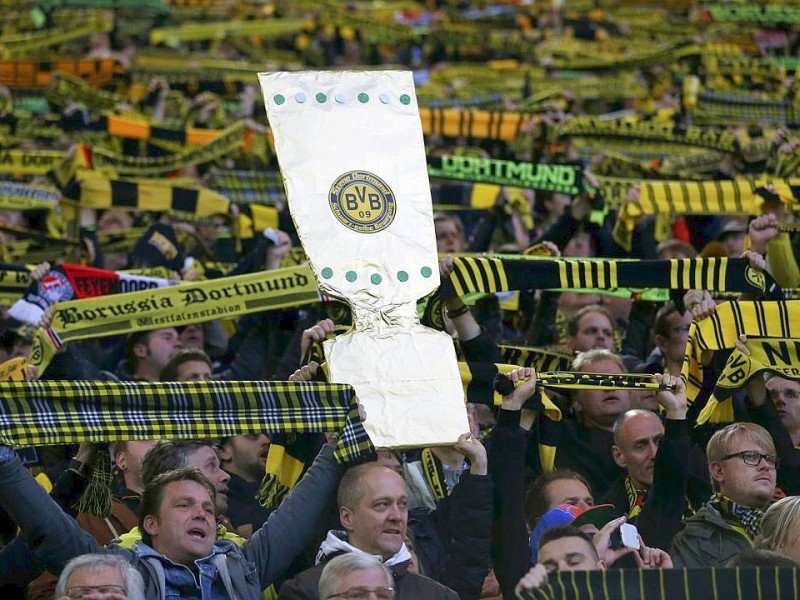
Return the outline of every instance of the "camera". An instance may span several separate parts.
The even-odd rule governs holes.
[[[633,525],[625,523],[611,534],[609,546],[612,550],[618,550],[624,547],[640,550],[640,543],[637,528]]]

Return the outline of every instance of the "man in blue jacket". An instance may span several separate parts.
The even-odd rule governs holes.
[[[325,444],[309,470],[267,522],[241,546],[229,540],[216,538],[215,489],[201,473],[193,469],[181,469],[160,475],[148,484],[143,495],[140,522],[143,538],[130,549],[112,547],[105,551],[124,555],[143,576],[147,600],[183,598],[258,600],[262,590],[284,572],[315,532],[316,524],[333,496],[342,470],[333,457],[333,447]],[[25,469],[13,449],[0,445],[0,503],[21,529],[21,535],[33,551],[51,571],[58,573],[67,561],[78,555],[100,551],[98,544],[61,510]]]

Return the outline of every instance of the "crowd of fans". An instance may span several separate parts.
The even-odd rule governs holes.
[[[800,381],[773,372],[754,378],[734,394],[734,420],[729,424],[696,423],[727,355],[721,351],[705,369],[706,388],[690,403],[681,373],[691,324],[711,317],[719,300],[705,290],[683,290],[668,301],[607,295],[606,290],[539,290],[533,280],[528,289],[515,292],[513,309],[497,294],[468,299],[444,295],[444,325],[466,361],[500,363],[500,344],[554,350],[570,357],[570,371],[607,374],[649,373],[658,390],[588,389],[546,393],[561,416],[556,420],[544,410],[535,368],[517,367],[507,375],[515,387],[500,402],[468,403],[471,428],[451,447],[378,452],[360,465],[340,465],[332,457],[340,431],[288,440],[278,431],[209,440],[138,440],[62,447],[0,448],[0,585],[6,598],[122,600],[193,598],[510,599],[519,591],[540,589],[554,571],[698,567],[793,566],[800,564]],[[461,200],[475,191],[469,184],[433,181],[435,228],[442,282],[454,271],[453,255],[482,252],[521,254],[533,246],[551,256],[651,260],[721,256],[746,258],[755,270],[768,270],[785,289],[799,287],[793,212],[785,203],[765,202],[759,215],[674,215],[667,235],[656,236],[656,217],[638,219],[631,251],[620,247],[611,233],[617,213],[598,213],[600,148],[591,161],[567,138],[549,139],[545,132],[577,115],[621,113],[688,123],[692,116],[681,109],[680,75],[661,66],[632,67],[648,98],[578,98],[565,86],[557,100],[539,108],[515,143],[429,135],[427,151],[553,163],[580,162],[596,192],[577,195],[491,186],[489,209],[475,210]],[[319,344],[351,325],[345,305],[332,301],[221,320],[72,342],[62,347],[40,379],[169,382],[228,380],[321,380]],[[280,229],[234,244],[236,209],[212,221],[117,208],[80,210],[80,250],[50,246],[50,259],[29,272],[34,286],[59,262],[78,262],[110,270],[165,267],[176,257],[102,246],[101,236],[142,226],[165,234],[181,257],[172,277],[195,280],[201,263],[236,263],[235,273],[271,270],[289,263],[299,243],[285,204],[279,203]],[[322,8],[300,32],[289,31],[257,56],[291,54],[308,67],[331,68],[400,64],[415,71],[422,101],[426,82],[459,60],[503,59],[503,48],[430,37],[393,44],[354,26],[326,24]],[[418,11],[397,11],[397,21],[442,28],[442,14],[512,26],[546,67],[562,38],[618,51],[632,24],[598,1],[572,14],[557,3],[529,12],[523,3],[435,2],[424,2]],[[150,80],[147,97],[112,110],[126,116],[142,111],[152,123],[170,127],[220,128],[239,118],[261,133],[267,126],[255,85],[240,86],[236,99],[192,91],[160,77]],[[260,496],[270,445],[311,445],[308,464],[286,498],[271,505]],[[124,35],[125,9],[118,9],[113,32],[94,34],[84,58],[113,58],[128,68],[148,49],[140,35]],[[81,513],[76,502],[90,485],[87,465],[104,452],[114,465],[111,515]],[[26,262],[12,250],[29,233],[50,231],[40,211],[0,210],[3,263]],[[796,23],[749,31],[761,56],[795,56],[800,40]],[[3,305],[1,361],[30,356],[33,327],[9,317]],[[240,43],[177,42],[176,56],[252,59]],[[756,128],[773,136],[773,152],[790,157],[798,144],[785,124],[765,121]],[[718,180],[747,175],[754,165],[726,157],[705,178]],[[276,169],[272,158],[237,155],[217,161],[222,168]],[[194,185],[210,183],[207,165],[190,166],[173,175]],[[297,15],[291,8],[267,2],[258,17],[281,22]],[[69,102],[60,115],[62,126],[92,112],[84,104]],[[22,98],[12,87],[0,123],[12,123]],[[451,81],[437,91],[464,101],[460,90],[469,83]],[[127,154],[157,151],[127,139],[119,144]],[[794,103],[795,80],[789,75],[776,85]],[[52,146],[33,138],[16,147],[32,151]],[[7,179],[39,186],[44,178],[8,175]],[[519,98],[507,96],[496,110],[516,110]],[[678,2],[679,14],[698,16],[692,2]],[[78,135],[67,131],[57,143],[66,150]],[[748,127],[732,122],[727,129],[746,137]],[[776,92],[771,84],[750,83],[754,91]],[[747,354],[749,341],[743,335],[736,348]],[[635,202],[640,190],[632,185],[626,199]]]

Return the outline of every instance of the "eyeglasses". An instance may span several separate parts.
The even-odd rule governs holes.
[[[762,459],[766,461],[767,465],[772,468],[777,468],[779,464],[780,460],[778,456],[774,454],[764,454],[751,450],[746,450],[724,456],[721,460],[727,460],[736,457],[741,458],[746,465],[753,466],[758,466]]]
[[[100,585],[98,586],[79,586],[71,587],[66,590],[67,597],[71,600],[80,600],[85,596],[93,593],[108,594],[118,594],[127,598],[127,591],[124,587],[117,585]]]
[[[327,599],[336,598],[344,598],[347,600],[369,600],[372,592],[378,600],[393,600],[395,597],[395,589],[386,587],[372,588],[360,586],[357,586],[342,592],[328,596]]]

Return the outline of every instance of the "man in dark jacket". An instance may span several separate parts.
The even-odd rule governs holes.
[[[560,431],[554,462],[556,468],[572,469],[587,478],[594,493],[600,495],[610,488],[621,474],[621,469],[614,461],[611,454],[613,442],[612,428],[616,419],[630,409],[630,398],[628,390],[574,390],[572,403],[578,418],[574,420],[565,420],[560,423]],[[573,370],[581,372],[619,374],[627,372],[618,355],[604,349],[593,349],[579,354],[573,362]]]
[[[247,538],[265,522],[271,511],[261,506],[256,498],[260,486],[264,477],[266,461],[271,439],[266,433],[258,434],[233,436],[224,439],[220,446],[220,460],[222,468],[230,475],[229,485],[229,499],[227,515],[238,534]]]
[[[664,408],[666,417],[665,423],[654,413],[647,410],[630,410],[618,419],[613,428],[614,440],[612,454],[616,463],[627,471],[603,498],[601,503],[610,503],[623,511],[630,523],[636,524],[642,537],[649,546],[668,550],[673,537],[681,527],[681,519],[694,513],[710,496],[711,488],[706,479],[700,480],[692,475],[689,468],[691,446],[687,418],[687,402],[685,386],[679,377],[665,374],[655,376],[661,384],[675,385],[674,393],[663,389],[656,393],[656,401]]]
[[[755,424],[738,422],[730,425],[715,433],[707,445],[709,470],[716,493],[695,515],[684,521],[684,528],[674,539],[671,552],[676,567],[696,567],[723,566],[740,551],[750,549],[760,530],[761,516],[773,498],[776,486],[776,469],[778,460],[773,440],[765,429]]]
[[[380,557],[385,565],[391,569],[394,578],[396,598],[410,600],[454,600],[458,598],[455,592],[441,584],[409,570],[411,556],[405,544],[408,515],[408,495],[404,479],[391,469],[374,463],[367,463],[350,469],[342,478],[337,497],[340,521],[344,531],[330,531],[321,546],[317,559],[317,565],[304,571],[281,586],[279,598],[287,600],[318,600],[319,580],[326,562],[333,557],[349,552],[360,552]]]

